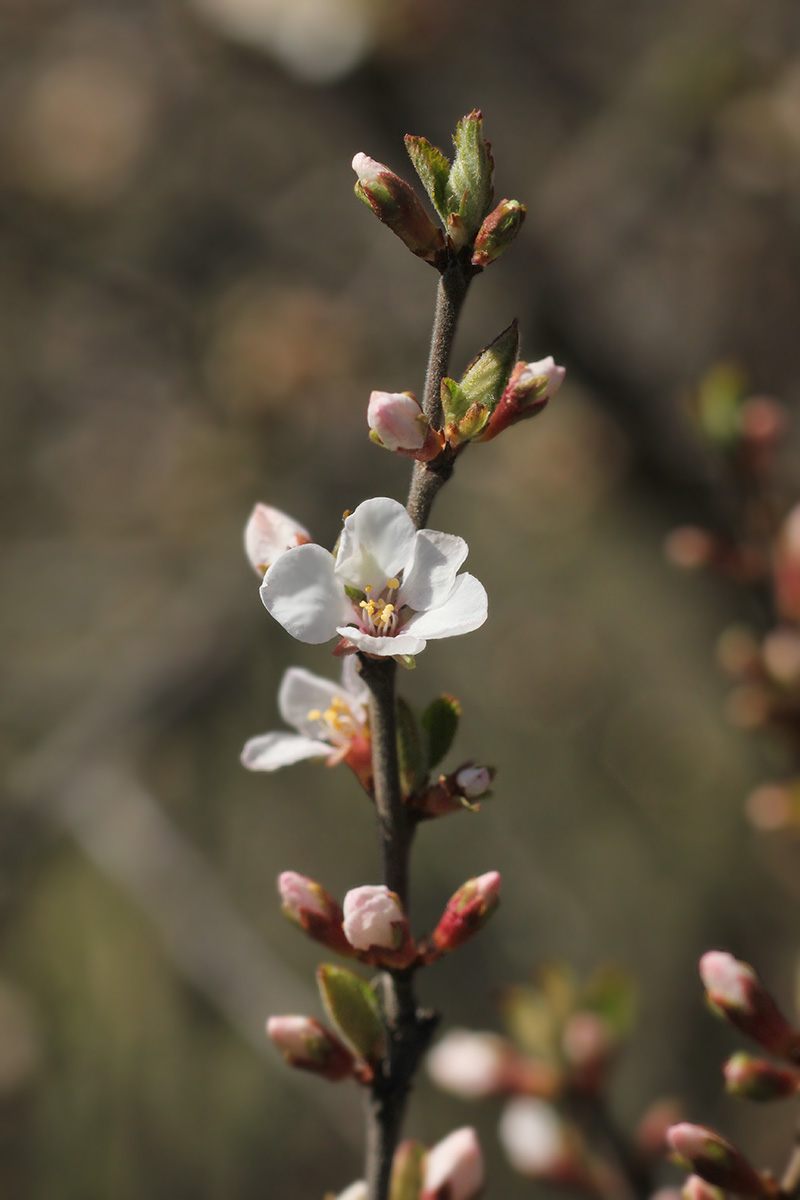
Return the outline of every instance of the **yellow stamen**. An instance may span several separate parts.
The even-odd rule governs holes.
[[[318,709],[313,709],[308,711],[307,716],[307,720],[319,720],[322,716],[322,712]]]
[[[395,589],[399,588],[400,584],[399,578],[392,577],[387,580],[387,586],[391,589]]]
[[[366,584],[364,590],[366,594],[370,593],[373,589],[372,585],[371,585]]]

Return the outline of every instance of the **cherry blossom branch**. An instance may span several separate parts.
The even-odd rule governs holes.
[[[474,272],[473,268],[453,258],[440,276],[423,399],[423,411],[433,429],[441,429],[442,423],[441,384],[447,372],[458,320]],[[454,457],[445,453],[431,463],[415,462],[407,506],[408,511],[418,529],[426,527],[434,500],[440,489],[453,473]]]

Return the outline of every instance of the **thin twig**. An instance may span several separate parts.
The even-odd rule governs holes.
[[[800,1192],[800,1125],[795,1132],[795,1142],[787,1165],[780,1182],[779,1195],[789,1200]]]
[[[387,1055],[371,1089],[367,1109],[367,1147],[365,1171],[369,1200],[386,1200],[389,1191],[392,1162],[401,1132],[407,1101],[417,1066],[429,1043],[438,1018],[418,1008],[413,986],[413,971],[386,971],[380,977],[388,1046]],[[397,894],[407,914],[409,907],[409,868],[415,823],[404,803],[399,771],[395,691],[396,663],[390,659],[374,660],[361,655],[362,676],[370,692],[370,716],[376,808],[384,884]],[[434,429],[442,425],[441,384],[447,370],[458,319],[472,275],[471,269],[453,259],[440,277],[424,394],[424,411]],[[406,506],[418,530],[426,526],[435,496],[452,473],[453,458],[446,454],[435,468],[416,463]]]

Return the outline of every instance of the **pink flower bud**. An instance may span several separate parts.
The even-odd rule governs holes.
[[[470,800],[479,799],[489,791],[493,780],[493,772],[485,766],[468,766],[460,769],[455,775],[455,784],[459,794]]]
[[[800,1074],[793,1070],[776,1066],[768,1061],[756,1058],[743,1051],[732,1056],[725,1064],[723,1070],[727,1093],[739,1098],[757,1101],[768,1101],[795,1095],[800,1089]]]
[[[279,510],[260,503],[255,506],[245,527],[244,540],[246,554],[256,572],[262,576],[268,568],[282,553],[296,546],[312,541],[307,529]]]
[[[714,1009],[727,1019],[731,1024],[770,1052],[793,1062],[800,1062],[800,1036],[787,1022],[751,967],[725,952],[710,951],[700,959],[700,974],[708,994],[708,999]]]
[[[287,1015],[268,1018],[267,1027],[268,1035],[290,1065],[319,1074],[331,1081],[339,1081],[352,1075],[355,1062],[353,1055],[336,1037],[315,1019],[302,1016]]]
[[[484,1183],[483,1157],[475,1130],[469,1126],[455,1131],[432,1148],[426,1157],[423,1186],[419,1200],[473,1200],[481,1193]]]
[[[566,369],[556,364],[551,356],[534,363],[518,362],[512,371],[507,385],[498,403],[480,440],[485,441],[491,440],[509,426],[539,413],[560,387],[566,374]]]
[[[371,208],[378,218],[394,232],[414,254],[432,263],[441,261],[445,252],[444,232],[433,223],[414,190],[397,175],[365,154],[359,153],[353,159],[352,166],[358,177],[355,190],[358,197]]]
[[[384,885],[373,886],[367,885],[349,891],[344,899],[343,922],[344,935],[350,945],[378,965],[401,967],[410,965],[415,956],[416,952],[410,933],[410,928],[397,896]]]
[[[651,1159],[661,1158],[666,1150],[666,1135],[669,1128],[680,1121],[683,1111],[681,1104],[675,1098],[664,1098],[653,1103],[642,1115],[636,1127],[634,1138],[635,1146],[642,1154]]]
[[[679,1195],[684,1200],[724,1200],[725,1194],[721,1189],[713,1186],[697,1175],[689,1175]]]
[[[367,418],[372,440],[390,451],[421,461],[429,461],[442,451],[441,439],[431,427],[418,402],[411,392],[393,393],[374,391],[370,395]]]
[[[427,1069],[432,1081],[441,1088],[466,1098],[481,1098],[503,1090],[509,1080],[509,1068],[515,1057],[515,1051],[505,1039],[493,1034],[454,1029],[434,1047],[427,1057]]]
[[[316,882],[295,872],[285,871],[278,877],[278,888],[282,903],[282,910],[286,916],[300,926],[311,938],[344,955],[352,956],[353,951],[342,930],[342,909],[330,894]]]
[[[433,934],[434,947],[442,954],[456,949],[481,929],[498,904],[501,881],[500,873],[493,871],[468,881],[452,896]]]
[[[517,201],[505,199],[485,217],[475,238],[474,249],[471,261],[473,266],[484,268],[501,255],[516,237],[525,218],[527,208]]]
[[[768,1190],[762,1178],[747,1161],[738,1149],[720,1135],[710,1129],[684,1122],[673,1126],[667,1131],[667,1143],[680,1164],[685,1166],[708,1183],[740,1196],[754,1196],[765,1195]]]

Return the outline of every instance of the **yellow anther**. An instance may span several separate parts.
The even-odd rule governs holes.
[[[364,590],[366,594],[370,593],[373,589],[372,585],[366,584]]]
[[[387,580],[387,586],[391,589],[397,589],[400,585],[400,581],[396,577],[392,577]]]
[[[342,515],[342,519],[343,521],[347,519],[351,514],[351,510],[346,508]]]
[[[307,719],[312,721],[319,720],[322,716],[322,712],[318,709],[313,709],[308,711],[307,715]]]
[[[337,717],[337,713],[335,709],[331,707],[324,712],[324,719],[326,723],[332,726],[336,724]]]
[[[385,604],[382,610],[381,616],[385,618],[389,616],[394,610],[395,605],[389,604]]]

